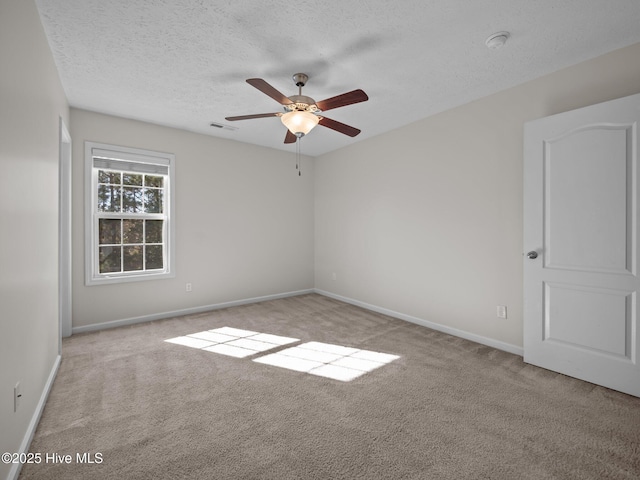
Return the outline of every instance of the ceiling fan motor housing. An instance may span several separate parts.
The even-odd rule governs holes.
[[[319,111],[316,104],[315,100],[310,97],[302,95],[293,95],[288,97],[293,103],[285,106],[285,109],[292,111],[304,111],[315,112]]]

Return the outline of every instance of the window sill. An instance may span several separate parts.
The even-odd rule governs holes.
[[[125,283],[144,281],[167,279],[168,278],[174,278],[175,274],[171,272],[163,272],[161,273],[150,273],[138,274],[124,275],[102,276],[94,278],[89,278],[85,279],[85,286],[90,286]]]

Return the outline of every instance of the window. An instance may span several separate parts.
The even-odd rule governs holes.
[[[85,257],[87,286],[117,282],[146,280],[174,276],[174,240],[172,216],[173,195],[172,186],[174,163],[174,156],[170,154],[85,142],[85,194],[87,205],[85,221],[86,235]]]

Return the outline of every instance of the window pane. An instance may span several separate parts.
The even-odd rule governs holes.
[[[125,185],[142,186],[142,174],[124,173],[123,176],[123,184]]]
[[[143,243],[143,224],[144,220],[123,219],[123,243],[126,244],[139,243]]]
[[[145,235],[145,243],[162,243],[163,241],[162,231],[163,227],[163,220],[145,220],[145,227],[146,228]]]
[[[163,188],[164,184],[164,177],[160,176],[145,175],[145,186]]]
[[[99,247],[99,269],[100,273],[121,272],[121,247]]]
[[[109,171],[99,170],[98,175],[98,182],[108,184],[121,184],[121,172],[113,172]]]
[[[123,271],[129,271],[142,270],[143,268],[142,245],[136,245],[134,246],[127,246],[123,247]]]
[[[149,213],[163,213],[163,207],[162,203],[163,195],[163,190],[157,189],[151,189],[147,188],[149,189],[145,189],[145,211]]]
[[[123,212],[143,212],[142,192],[142,188],[130,187],[124,187],[123,192]]]
[[[146,269],[163,269],[163,245],[149,245],[145,247],[146,255]]]
[[[121,244],[121,220],[117,219],[99,219],[99,245],[110,244]]]
[[[98,211],[109,212],[120,212],[120,197],[121,189],[119,186],[107,185],[98,185]]]

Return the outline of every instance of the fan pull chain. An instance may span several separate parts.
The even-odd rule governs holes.
[[[298,175],[301,176],[301,172],[300,155],[300,137],[297,137],[296,144],[296,168],[298,171]]]

